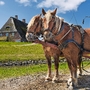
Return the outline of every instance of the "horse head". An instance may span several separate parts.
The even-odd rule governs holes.
[[[51,30],[52,29],[54,24],[55,24],[55,16],[57,9],[57,7],[55,10],[51,12],[52,11],[47,11],[46,13],[44,9],[42,9],[42,14],[44,15],[43,20],[44,23],[43,24],[44,30],[50,29]]]
[[[56,14],[57,8],[53,11],[47,11],[46,13],[44,9],[42,9],[42,13],[44,16],[42,20],[43,22],[44,33],[43,34],[45,40],[47,41],[51,41],[53,38],[55,34],[56,36],[57,32],[59,32],[60,29],[63,21],[64,19],[56,16]]]
[[[41,14],[39,15],[37,15],[31,18],[31,19],[27,26],[26,39],[29,41],[35,41],[35,39],[39,39],[38,38],[42,32],[42,21]]]

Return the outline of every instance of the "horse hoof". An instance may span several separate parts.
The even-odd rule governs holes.
[[[78,86],[79,85],[70,84],[70,86],[67,82],[67,86],[68,90],[75,90],[73,89],[77,90]]]
[[[82,74],[79,74],[79,76],[82,76]]]
[[[53,78],[52,81],[52,83],[57,83],[59,81],[58,78]]]
[[[46,80],[45,78],[45,82],[48,82],[50,80]]]
[[[47,78],[45,78],[45,82],[51,81],[53,80],[49,77]]]
[[[73,86],[69,86],[68,89],[69,90],[73,90]]]

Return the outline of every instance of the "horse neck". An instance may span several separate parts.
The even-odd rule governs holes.
[[[55,35],[55,40],[59,41],[57,40],[61,41],[61,38],[63,40],[64,38],[64,40],[68,37],[66,36],[70,33],[68,33],[70,29],[70,27],[68,23],[63,22],[63,27],[61,27],[62,29],[63,30],[59,33]]]
[[[58,49],[58,47],[56,45],[46,42],[40,40],[36,40],[35,42],[40,44],[44,47],[49,47],[55,49],[59,50]]]
[[[73,39],[79,44],[81,43],[81,34],[76,27],[70,26],[68,23],[64,23],[64,27],[62,31],[58,34],[55,36],[55,40],[57,40],[59,44],[59,41],[61,43],[66,40]]]
[[[55,19],[56,24],[55,25],[55,29],[54,27],[53,33],[57,34],[55,33],[59,32],[60,29],[62,25],[63,21],[63,19],[59,17],[56,16]]]

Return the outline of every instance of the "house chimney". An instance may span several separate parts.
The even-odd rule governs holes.
[[[26,23],[26,20],[24,19],[22,19],[22,22]]]
[[[18,19],[18,15],[15,15],[15,18]]]

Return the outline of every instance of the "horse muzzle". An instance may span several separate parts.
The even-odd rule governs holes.
[[[32,42],[34,42],[38,37],[35,35],[31,33],[26,33],[26,37],[27,41]]]

